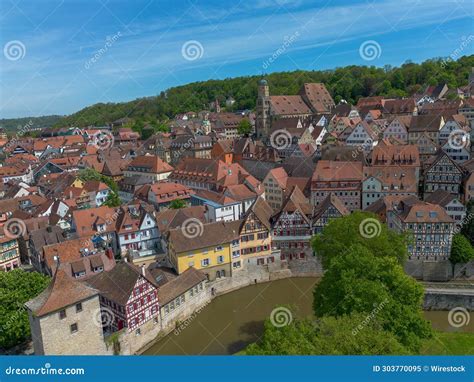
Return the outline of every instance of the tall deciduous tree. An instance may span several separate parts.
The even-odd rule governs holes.
[[[467,238],[460,234],[457,234],[453,236],[450,258],[449,258],[452,264],[465,263],[469,262],[470,260],[474,259],[474,249]]]
[[[375,256],[386,256],[394,258],[402,262],[408,257],[407,244],[409,238],[405,235],[401,235],[389,229],[377,219],[376,215],[370,213],[358,211],[342,218],[330,221],[321,234],[314,236],[312,240],[312,247],[316,254],[321,257],[324,267],[328,268],[331,260],[346,254],[347,250],[351,245],[358,244],[369,249]]]
[[[345,254],[333,258],[321,281],[316,287],[314,293],[314,311],[317,316],[341,316],[356,313],[366,314],[369,320],[379,323],[383,329],[391,333],[406,347],[411,351],[415,351],[419,349],[421,339],[428,338],[432,335],[430,324],[423,319],[421,308],[424,294],[422,286],[404,272],[396,257],[388,255],[376,254],[365,246],[358,243],[346,248]]]

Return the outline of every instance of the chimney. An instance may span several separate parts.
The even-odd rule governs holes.
[[[107,248],[106,252],[106,256],[111,260],[113,260],[113,252],[111,248]]]
[[[141,266],[141,272],[144,277],[145,275],[145,266],[143,263]]]

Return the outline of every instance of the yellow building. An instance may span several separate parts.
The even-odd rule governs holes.
[[[183,223],[182,227],[170,230],[168,237],[168,255],[170,260],[179,275],[191,267],[202,271],[210,281],[223,277],[230,277],[232,274],[232,268],[231,263],[233,258],[240,256],[239,245],[239,231],[242,221],[224,222],[223,221],[204,224],[196,219],[190,219]]]

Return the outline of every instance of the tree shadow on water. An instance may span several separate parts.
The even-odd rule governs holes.
[[[246,348],[250,344],[258,340],[263,333],[264,329],[264,321],[252,321],[242,324],[239,328],[239,334],[242,338],[237,341],[231,343],[227,345],[227,350],[229,354],[234,354]]]

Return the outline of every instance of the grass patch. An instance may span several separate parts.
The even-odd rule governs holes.
[[[425,341],[420,352],[421,355],[474,355],[474,333],[456,332],[435,332],[434,338]]]

